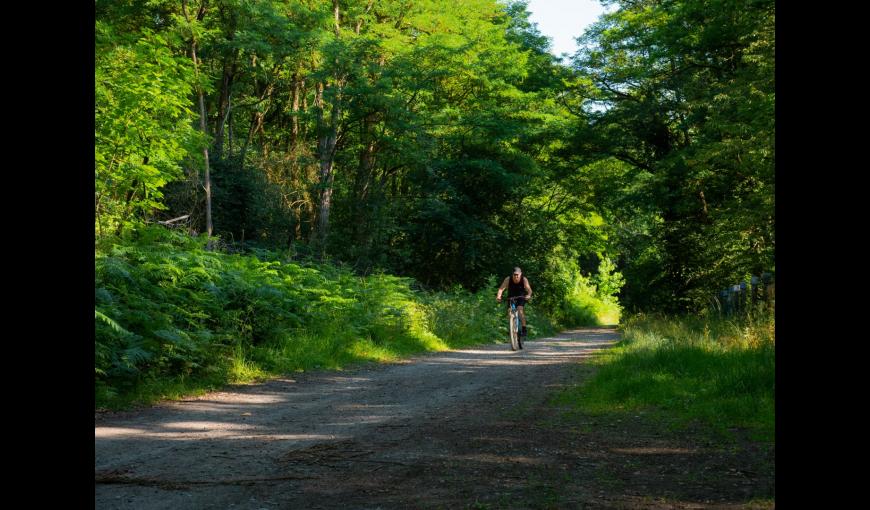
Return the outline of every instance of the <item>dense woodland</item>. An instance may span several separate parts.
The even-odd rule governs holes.
[[[548,53],[549,41],[530,20],[523,1],[470,0],[97,0],[95,32],[95,195],[97,376],[113,377],[148,358],[147,338],[193,352],[220,329],[210,322],[218,312],[195,311],[190,302],[207,295],[223,297],[206,307],[231,311],[234,298],[209,275],[217,256],[254,257],[266,264],[296,264],[282,275],[329,265],[346,278],[393,275],[414,291],[490,295],[515,264],[521,266],[535,288],[537,310],[558,326],[571,323],[570,304],[588,294],[632,312],[696,313],[704,310],[722,287],[775,268],[775,82],[775,8],[773,0],[671,0],[603,1],[612,8],[582,35],[580,51],[561,60]],[[144,318],[145,279],[158,287],[187,285],[174,310]],[[266,329],[305,324],[302,313],[267,324],[241,318],[251,310],[241,305],[234,331],[247,331],[255,345]],[[146,243],[178,236],[205,240],[197,262],[185,262],[196,248],[174,237],[172,255],[147,255]],[[249,274],[236,267],[236,277],[250,284]],[[150,304],[172,300],[155,293]]]

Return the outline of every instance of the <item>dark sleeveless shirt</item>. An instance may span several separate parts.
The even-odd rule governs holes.
[[[526,291],[525,287],[524,282],[525,277],[523,276],[518,283],[514,283],[512,277],[510,277],[508,288],[508,297],[522,296],[526,296]]]

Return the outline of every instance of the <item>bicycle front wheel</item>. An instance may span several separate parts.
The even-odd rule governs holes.
[[[518,337],[518,347],[521,351],[523,348],[523,336],[520,332],[521,330],[519,314],[517,314],[517,316],[516,321],[515,321],[518,332],[517,339]]]
[[[517,326],[517,312],[511,309],[509,324],[510,337],[512,350],[514,351],[518,350],[519,346],[519,332]]]

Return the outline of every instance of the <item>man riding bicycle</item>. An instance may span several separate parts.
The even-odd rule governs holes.
[[[496,298],[498,302],[502,302],[502,293],[507,289],[509,298],[521,296],[516,302],[517,307],[522,325],[522,329],[521,336],[527,337],[526,319],[524,313],[524,304],[532,297],[532,290],[527,278],[522,275],[522,271],[519,267],[515,267],[512,275],[504,279],[498,290]]]

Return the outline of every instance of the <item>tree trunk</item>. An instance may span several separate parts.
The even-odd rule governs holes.
[[[331,108],[329,124],[324,125],[324,117],[323,83],[319,83],[315,99],[318,118],[318,152],[320,167],[320,193],[317,222],[313,241],[321,257],[325,255],[326,243],[329,231],[329,218],[332,200],[334,176],[334,162],[339,132],[339,123],[341,116],[342,91],[346,78],[340,74],[340,63],[336,60],[332,87],[334,91]],[[334,30],[336,37],[341,37],[339,0],[333,0],[334,24]]]
[[[334,160],[338,131],[337,124],[340,117],[340,95],[336,94],[331,110],[329,123],[325,124],[323,117],[323,93],[324,85],[319,83],[315,101],[318,103],[318,122],[321,128],[318,144],[320,194],[319,198],[318,215],[315,237],[315,242],[322,256],[325,251],[325,245],[329,228],[329,218],[333,191],[334,173]],[[340,86],[336,82],[335,87]]]
[[[356,175],[354,180],[353,199],[353,213],[352,238],[357,247],[364,249],[368,246],[371,236],[372,226],[369,221],[371,204],[369,200],[372,186],[374,185],[374,170],[376,162],[376,153],[377,145],[373,131],[373,127],[377,119],[377,114],[372,113],[365,117],[361,128],[361,140],[363,146],[360,151]]]
[[[251,121],[248,134],[241,148],[240,153],[240,160],[244,165],[244,160],[246,155],[247,149],[253,137],[257,124],[257,114],[255,111],[252,115]]]
[[[215,150],[218,158],[223,159],[223,147],[225,126],[231,110],[231,90],[237,65],[235,55],[233,55],[232,62],[228,61],[224,62],[221,90],[218,106],[218,114],[217,118],[219,122],[215,137]]]
[[[298,70],[293,76],[293,90],[291,112],[292,119],[291,140],[291,147],[295,148],[297,143],[299,128],[298,118],[300,102],[300,94],[301,84],[298,75]]]
[[[232,159],[233,143],[233,119],[231,105],[228,117],[228,159]]]
[[[266,112],[257,110],[253,114],[252,119],[247,138],[241,150],[241,154],[240,158],[243,164],[248,147],[253,139],[253,136],[259,132],[262,139],[265,116]],[[274,89],[274,83],[269,83],[265,88],[258,102],[264,101],[267,97],[271,95]]]
[[[209,159],[208,142],[203,146],[204,162],[204,177],[205,181],[204,185],[206,200],[206,228],[208,237],[211,238],[213,233],[212,214],[211,191],[210,172]],[[200,127],[202,132],[207,135],[206,116],[206,111],[204,101],[204,95],[202,89],[198,86],[198,93],[200,112]],[[198,63],[196,53],[196,43],[194,42],[192,46],[192,54],[195,70],[198,76]],[[212,245],[209,239],[208,246]]]
[[[205,181],[204,186],[206,198],[206,227],[208,237],[211,238],[213,231],[212,218],[211,189],[209,159],[208,141],[203,147],[205,170],[204,175]],[[199,65],[196,53],[197,42],[194,37],[191,42],[191,54],[194,66],[194,72],[197,82],[197,89],[200,111],[200,127],[202,132],[207,136],[206,113],[202,88],[198,85],[199,77],[198,71]],[[187,9],[187,2],[183,0],[182,5],[184,15],[188,22],[191,22]],[[200,7],[199,11],[196,19],[201,21],[205,13],[205,2]],[[211,248],[211,240],[209,240],[207,247]]]

